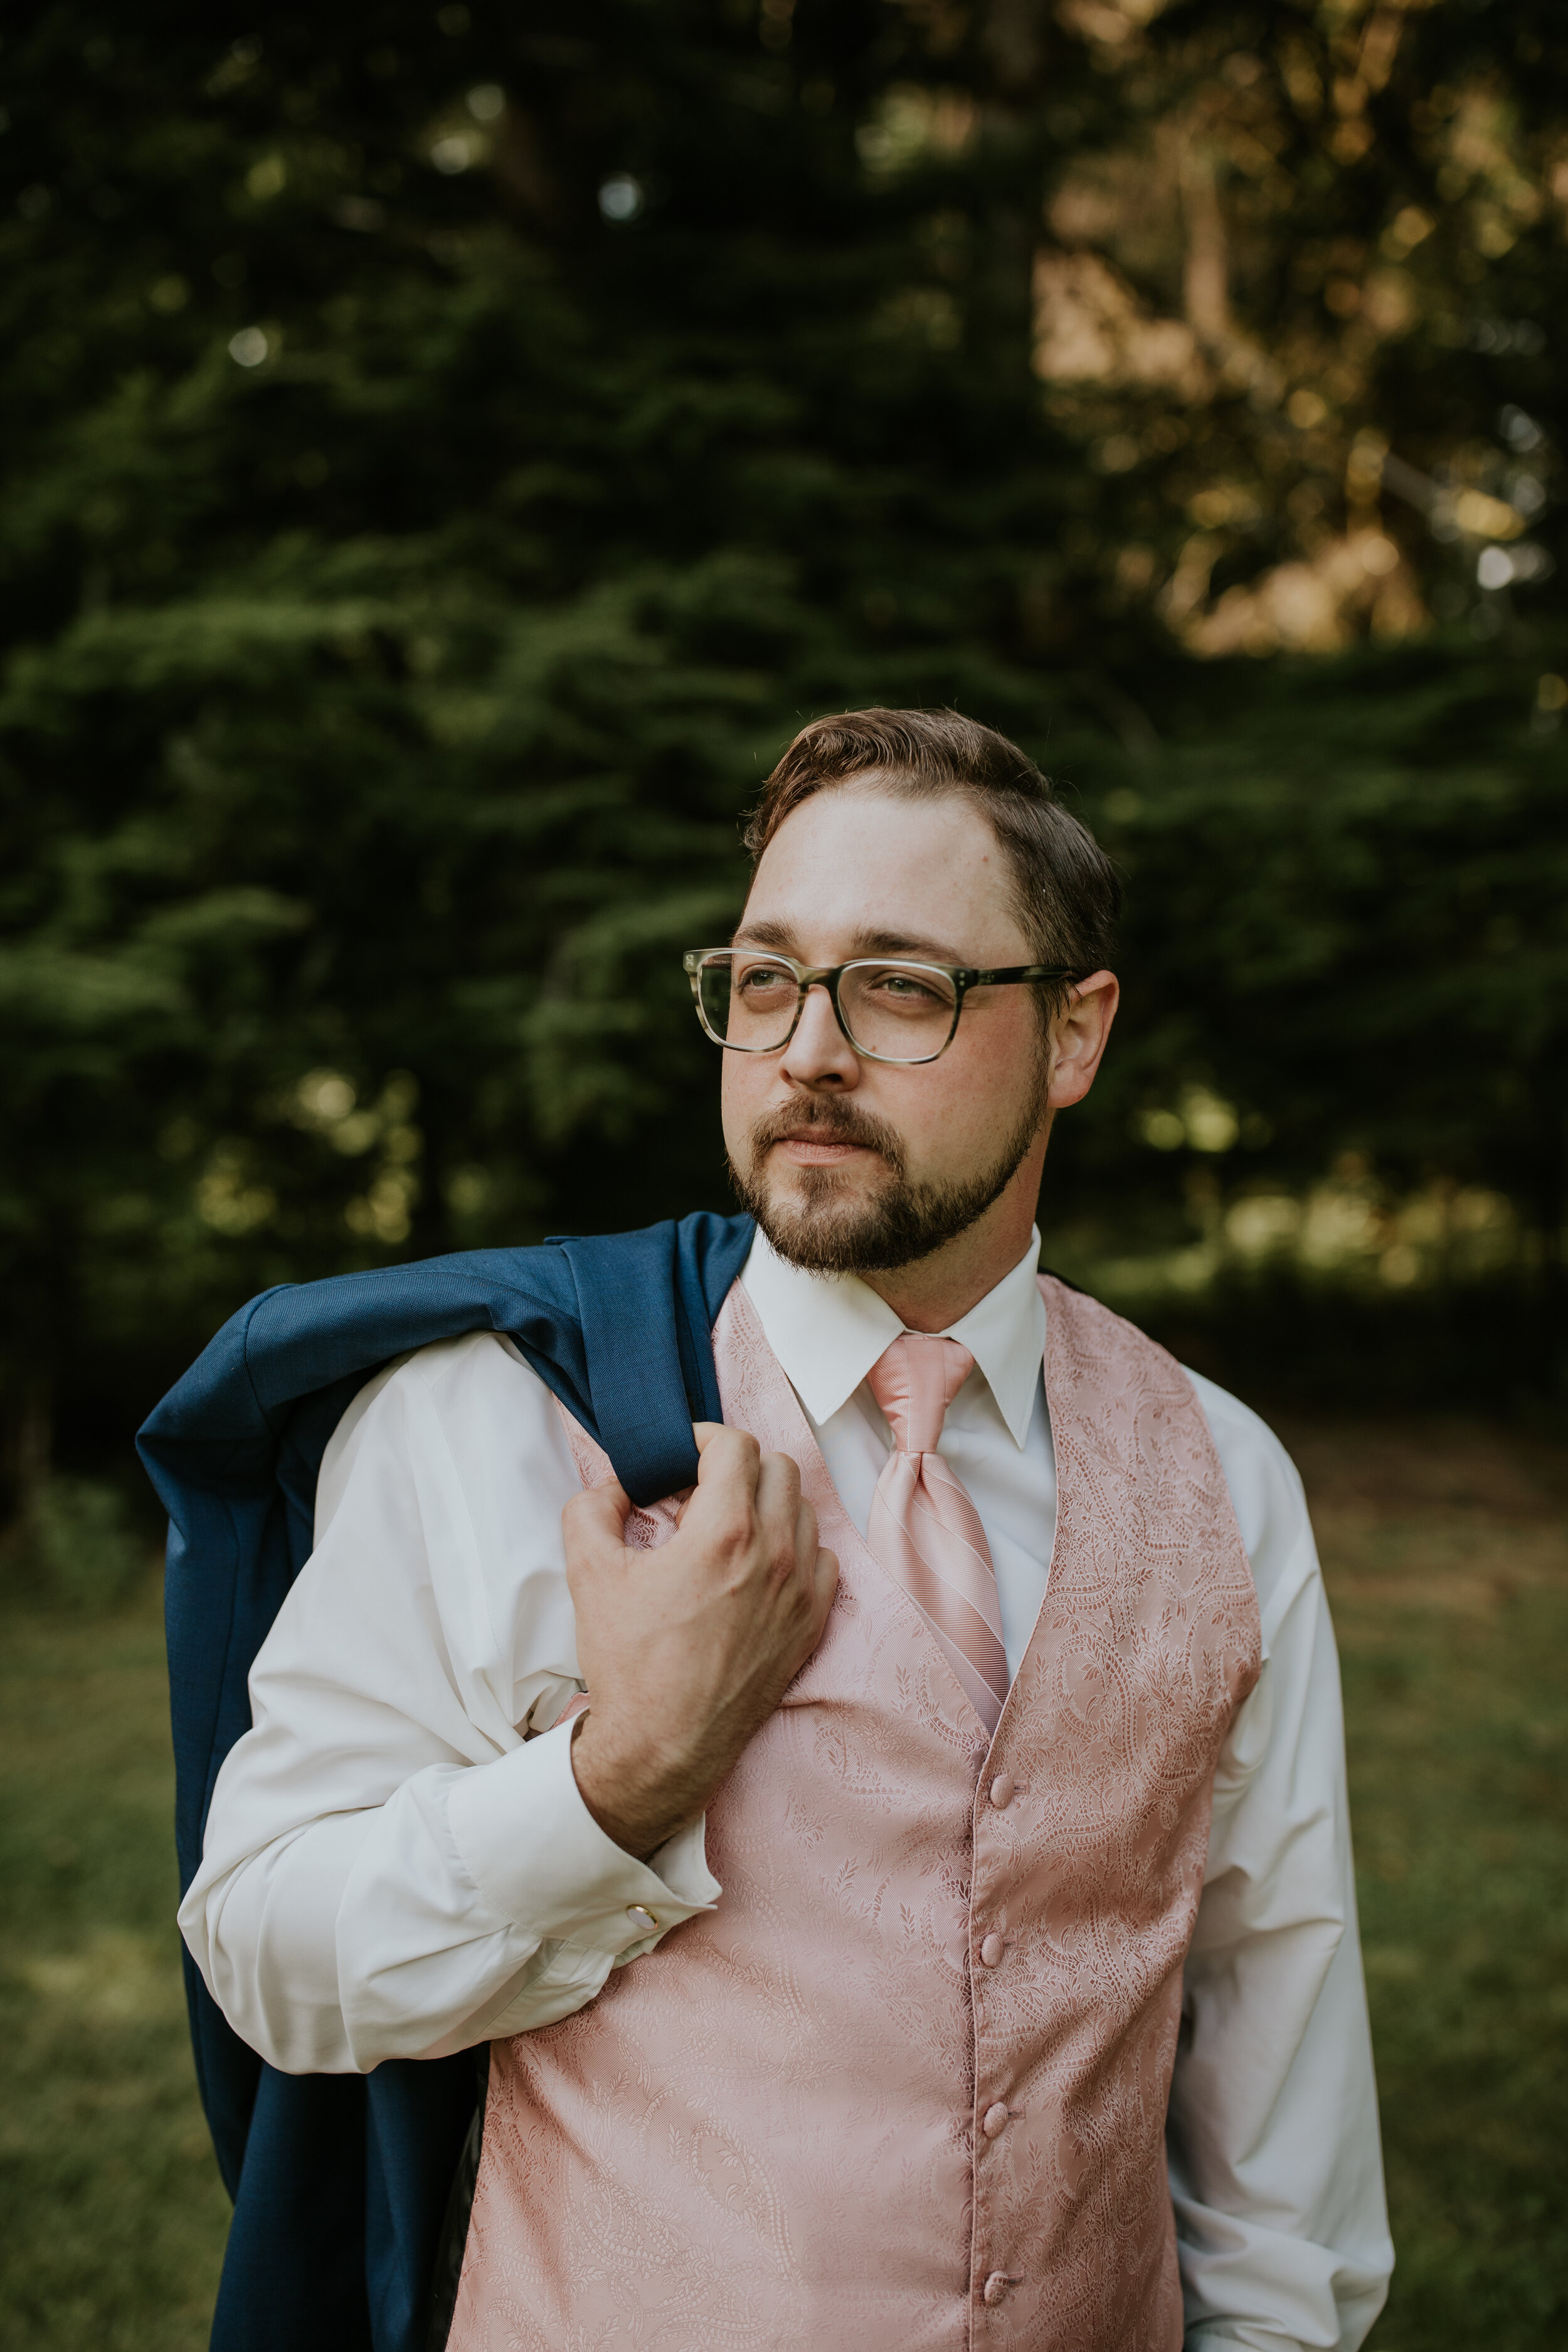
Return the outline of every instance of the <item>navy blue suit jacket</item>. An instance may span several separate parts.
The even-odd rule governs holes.
[[[633,1502],[647,1503],[693,1483],[698,1466],[690,1423],[722,1418],[711,1349],[711,1326],[751,1245],[752,1222],[702,1213],[628,1234],[471,1253],[266,1291],[234,1316],[143,1425],[138,1448],[170,1517],[166,1602],[176,1781],[176,1830],[182,1893],[196,1870],[213,1785],[225,1756],[250,1724],[247,1674],[280,1602],[312,1548],[315,1486],[326,1442],[354,1392],[395,1355],[482,1328],[504,1332],[607,1454]],[[198,2080],[221,2170],[236,2205],[212,2338],[216,2352],[419,2352],[428,2284],[453,2174],[476,2104],[475,2058],[385,2062],[367,2076],[284,2076],[265,2064],[228,2028],[187,1956],[186,1984]]]

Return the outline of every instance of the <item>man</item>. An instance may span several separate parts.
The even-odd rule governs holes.
[[[953,715],[869,711],[808,725],[768,781],[752,832],[754,881],[733,941],[687,958],[701,1021],[722,1052],[724,1142],[756,1236],[712,1331],[724,1425],[702,1424],[696,1488],[636,1514],[593,1440],[506,1339],[474,1331],[388,1364],[344,1413],[321,1469],[314,1549],[253,1667],[251,1728],[223,1765],[181,1927],[211,1992],[244,2040],[286,2074],[342,2074],[490,2044],[482,2152],[448,2340],[454,2347],[665,2347],[665,2352],[1009,2345],[1046,2352],[1359,2346],[1381,2306],[1390,2264],[1354,1911],[1333,1644],[1299,1481],[1263,1424],[1094,1303],[1037,1274],[1035,1208],[1052,1121],[1092,1085],[1118,1000],[1106,961],[1117,890],[1106,860],[1015,746]]]

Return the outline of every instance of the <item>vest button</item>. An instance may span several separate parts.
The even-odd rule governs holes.
[[[1006,2274],[994,2271],[986,2278],[982,2292],[982,2302],[988,2306],[994,2307],[1003,2302],[1011,2283]]]
[[[991,1805],[999,1810],[1005,1809],[1010,1803],[1016,1792],[1016,1783],[1012,1775],[1004,1772],[994,1779],[989,1792]]]
[[[1005,2104],[995,2103],[989,2106],[983,2118],[982,2128],[986,2137],[994,2139],[1000,2136],[1009,2119],[1009,2112]]]
[[[980,1946],[979,1956],[984,1966],[989,1969],[996,1967],[1004,1957],[1005,1946],[1001,1936],[993,1931],[986,1936]]]

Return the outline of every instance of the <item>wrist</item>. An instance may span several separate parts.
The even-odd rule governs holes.
[[[643,1863],[702,1809],[700,1797],[693,1802],[688,1777],[676,1759],[659,1759],[642,1743],[630,1750],[615,1738],[614,1726],[589,1709],[576,1719],[571,1748],[572,1768],[581,1800],[601,1831],[626,1853]]]

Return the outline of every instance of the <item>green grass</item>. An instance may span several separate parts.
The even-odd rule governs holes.
[[[0,2347],[20,2352],[195,2352],[205,2344],[227,2216],[191,2074],[173,1909],[172,1788],[160,1607],[155,1591],[99,1619],[7,1612],[0,1625]]]
[[[1310,1434],[1298,1446],[1311,1491],[1342,1650],[1362,1913],[1397,2267],[1388,2307],[1372,2339],[1377,2352],[1441,2352],[1458,2344],[1556,2352],[1568,2339],[1568,1465],[1562,1457],[1464,1428]]]
[[[1568,1458],[1468,1428],[1331,1429],[1319,1423],[1289,1431],[1311,1487],[1344,1662],[1363,1913],[1399,2272],[1374,2352],[1446,2352],[1458,2344],[1552,2352],[1568,2339]],[[107,1618],[8,1609],[0,1623],[0,2352],[196,2352],[204,2344],[227,2217],[189,2073],[173,1911],[169,1769],[158,1607],[150,1589]]]

